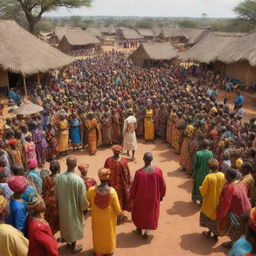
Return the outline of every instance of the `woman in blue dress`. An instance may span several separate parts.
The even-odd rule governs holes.
[[[81,144],[81,124],[78,118],[76,113],[73,113],[70,120],[70,136],[71,144],[73,148],[74,151],[76,147],[77,151],[78,149],[78,148]]]

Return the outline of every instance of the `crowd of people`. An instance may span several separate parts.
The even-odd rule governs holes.
[[[219,236],[229,236],[231,241],[222,245],[231,248],[229,255],[256,255],[256,211],[254,207],[256,198],[255,182],[256,146],[256,117],[244,122],[243,97],[238,90],[233,109],[226,98],[222,102],[217,102],[220,78],[216,77],[212,86],[202,86],[202,81],[210,77],[200,68],[193,69],[182,66],[165,64],[160,66],[136,67],[123,53],[111,52],[77,61],[49,78],[45,85],[30,89],[31,101],[44,107],[44,112],[37,114],[7,118],[2,131],[2,139],[0,145],[0,228],[0,249],[5,248],[6,255],[33,255],[36,249],[38,255],[58,255],[56,242],[53,236],[59,230],[62,237],[57,241],[67,243],[71,251],[78,252],[83,248],[75,243],[83,237],[83,217],[89,210],[92,216],[93,250],[96,255],[110,255],[114,252],[116,241],[115,225],[124,219],[123,211],[130,211],[138,233],[147,239],[151,230],[157,229],[161,201],[164,197],[166,188],[162,172],[159,168],[150,166],[153,159],[152,153],[145,153],[144,158],[145,166],[137,171],[133,179],[126,158],[133,160],[136,156],[137,136],[152,142],[157,138],[170,145],[180,157],[181,170],[193,179],[192,202],[201,205],[200,216],[200,225],[209,229],[202,234],[210,239],[217,240]],[[62,155],[67,155],[70,151],[70,145],[75,150],[86,150],[91,154],[97,154],[97,148],[113,146],[113,156],[109,157],[98,173],[100,184],[94,179],[87,176],[88,164],[79,165],[80,177],[74,173],[78,163],[74,156],[67,157],[67,171],[60,174],[60,165],[57,159]],[[50,171],[37,169],[43,167],[47,160],[50,161]],[[193,72],[199,77],[197,83],[188,78]],[[15,93],[10,97],[18,105]],[[127,152],[127,158],[121,157],[121,152]],[[8,237],[12,237],[17,242],[11,243]],[[18,250],[20,254],[12,254],[13,250]]]

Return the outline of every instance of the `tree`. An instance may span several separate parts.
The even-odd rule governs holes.
[[[0,17],[6,18],[4,17],[10,18],[10,13],[14,13],[14,12],[18,13],[23,12],[26,18],[30,32],[34,34],[35,32],[35,27],[37,23],[41,20],[43,14],[50,11],[54,11],[61,7],[74,8],[78,8],[84,6],[89,8],[92,0],[0,0]]]
[[[247,22],[253,26],[255,26],[256,24],[256,0],[247,0],[243,2],[242,2],[236,7],[234,8],[234,12],[238,14],[238,17],[242,20]]]

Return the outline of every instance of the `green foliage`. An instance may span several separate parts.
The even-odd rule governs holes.
[[[47,12],[56,10],[60,7],[74,8],[78,8],[82,6],[90,7],[91,3],[91,0],[0,0],[0,17],[3,18],[16,17],[16,13],[18,15],[22,12],[24,13],[28,23],[30,32],[35,34],[35,26],[41,19],[43,14]]]
[[[238,15],[241,20],[248,22],[251,26],[255,26],[256,24],[256,1],[254,0],[245,0],[245,1],[240,3],[237,7],[234,8],[234,10]]]
[[[198,27],[198,22],[194,21],[196,20],[188,19],[182,19],[184,20],[180,20],[176,23],[178,23],[179,27],[184,28],[194,28]]]
[[[142,19],[136,22],[136,28],[149,28],[149,29],[153,28],[154,23],[153,19],[147,18],[143,18],[145,19]]]

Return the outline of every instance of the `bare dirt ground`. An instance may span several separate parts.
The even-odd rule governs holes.
[[[224,255],[227,251],[220,246],[223,241],[229,241],[227,237],[222,238],[216,243],[203,237],[201,233],[204,229],[199,226],[199,206],[194,205],[191,201],[192,180],[179,170],[179,156],[173,152],[169,145],[157,139],[154,143],[146,143],[140,139],[135,161],[129,163],[130,168],[133,176],[137,169],[143,166],[142,158],[144,153],[149,151],[153,153],[154,157],[153,165],[158,166],[162,169],[167,185],[167,191],[166,196],[161,204],[161,211],[158,230],[152,232],[152,235],[149,241],[145,241],[134,232],[135,228],[132,222],[130,213],[125,213],[127,217],[127,222],[117,226],[117,248],[114,255],[123,256],[129,256],[133,255],[140,256],[176,256],[199,255]],[[78,164],[85,162],[90,165],[88,176],[97,178],[97,170],[104,165],[105,159],[113,154],[110,148],[100,149],[95,156],[89,156],[86,151],[82,151],[75,154],[78,158]],[[92,243],[91,220],[89,216],[85,222],[84,235],[84,239],[78,242],[84,245],[84,251],[77,255],[84,256],[88,256],[92,254]],[[64,245],[59,244],[59,251],[61,256],[72,255]],[[65,171],[65,158],[61,158],[62,171]],[[58,233],[55,237],[59,237]],[[63,189],[64,194],[66,189]]]

